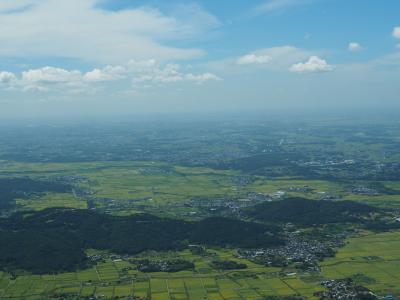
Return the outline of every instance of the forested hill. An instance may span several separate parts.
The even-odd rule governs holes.
[[[379,209],[365,204],[351,201],[330,201],[322,200],[320,201],[301,198],[289,198],[281,201],[269,202],[265,202],[245,210],[244,213],[248,216],[257,220],[265,222],[278,223],[286,223],[290,222],[296,224],[306,226],[317,224],[346,223],[357,223],[361,222],[372,213],[380,211]]]
[[[0,178],[0,211],[9,209],[15,207],[15,200],[19,198],[23,199],[27,199],[30,195],[35,194],[47,192],[55,192],[62,193],[71,192],[72,187],[66,184],[57,182],[40,180],[33,179],[25,177],[19,178]]]
[[[278,227],[218,217],[206,219],[196,222],[160,218],[150,215],[138,215],[127,217],[119,217],[100,214],[86,210],[58,209],[48,209],[40,212],[18,213],[8,218],[0,221],[0,268],[5,269],[23,269],[36,273],[46,273],[68,271],[85,267],[87,263],[85,249],[91,248],[111,251],[122,254],[133,254],[148,250],[164,250],[183,249],[190,243],[221,246],[231,246],[247,248],[266,247],[282,244]]]

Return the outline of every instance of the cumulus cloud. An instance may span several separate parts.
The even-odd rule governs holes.
[[[149,83],[166,84],[180,82],[193,82],[198,84],[202,84],[209,81],[218,81],[223,79],[210,72],[195,74],[181,71],[179,64],[169,64],[163,65],[153,59],[143,61],[131,60],[127,64],[121,65],[109,65],[102,68],[96,68],[88,72],[84,73],[78,70],[69,70],[48,66],[41,68],[23,71],[19,79],[15,74],[8,72],[0,72],[0,84],[12,85],[24,91],[46,92],[57,91],[64,91],[76,93],[88,93],[106,86],[101,84],[113,81],[121,81],[122,85],[130,84],[134,82],[136,86],[140,83],[145,83],[147,86]]]
[[[351,52],[358,52],[362,50],[363,50],[363,48],[359,43],[355,42],[350,42],[348,46],[348,50]]]
[[[270,61],[265,67],[275,71],[286,70],[293,64],[299,61],[299,60],[303,60],[311,56],[312,54],[311,52],[292,46],[287,45],[285,46],[281,46],[268,48],[259,50],[254,52],[256,56],[266,56],[270,57]]]
[[[199,84],[203,84],[204,82],[211,81],[220,81],[223,79],[212,73],[205,73],[198,75],[194,75],[190,73],[185,75],[185,79],[189,81],[193,81]]]
[[[394,38],[399,39],[400,39],[400,26],[397,27],[396,26],[393,30],[392,34]]]
[[[29,58],[34,57],[64,57],[110,64],[120,64],[134,58],[142,60],[154,57],[161,61],[186,59],[200,56],[206,54],[202,49],[177,47],[170,46],[174,41],[198,37],[219,26],[219,21],[212,15],[198,6],[181,6],[167,15],[156,9],[139,7],[110,12],[100,8],[101,0],[1,0],[0,5],[0,13],[2,13],[0,20],[0,45],[0,56]]]
[[[215,74],[209,73],[198,74],[186,73],[180,71],[180,66],[176,64],[168,64],[163,67],[158,64],[153,60],[143,62],[139,62],[133,61],[128,64],[133,72],[138,75],[133,79],[133,83],[139,83],[143,82],[152,83],[172,83],[188,81],[195,82],[199,84],[209,81],[216,81],[223,80]]]
[[[27,82],[42,83],[64,83],[69,82],[80,81],[82,75],[80,71],[69,71],[64,69],[52,67],[47,66],[39,69],[34,69],[22,72],[22,80]]]
[[[36,69],[32,69],[22,72],[21,78],[17,82],[16,86],[24,91],[35,92],[47,92],[61,89],[68,92],[74,92],[83,87],[82,78],[82,73],[77,70],[69,70],[53,67],[47,66],[45,67]]]
[[[326,62],[326,61],[322,59],[317,56],[311,56],[307,62],[302,62],[292,65],[290,69],[291,72],[300,73],[315,73],[328,72],[333,70],[333,67]]]
[[[1,72],[0,70],[0,84],[2,84],[7,85],[12,83],[12,82],[16,81],[17,78],[16,78],[15,74],[14,74],[10,72]]]
[[[271,57],[267,55],[259,55],[253,54],[249,54],[241,57],[237,60],[237,64],[241,65],[260,64],[265,64],[271,61]]]
[[[140,70],[136,78],[134,78],[134,82],[144,82],[149,81],[147,82],[164,83],[169,83],[181,81],[183,80],[183,75],[179,71],[179,66],[175,64],[169,64],[162,68],[157,64],[146,69]]]
[[[112,81],[119,80],[125,78],[125,75],[127,71],[125,67],[119,66],[106,66],[105,68],[101,69],[97,68],[91,71],[86,73],[83,78],[85,80],[89,82],[97,82]]]
[[[317,53],[287,45],[285,46],[280,46],[255,50],[250,54],[237,58],[229,58],[222,60],[207,63],[206,65],[209,71],[220,73],[228,73],[230,74],[244,71],[247,72],[251,70],[258,70],[261,68],[242,68],[243,65],[260,66],[264,70],[268,70],[278,72],[283,71],[287,71],[291,66],[299,61],[304,60]]]

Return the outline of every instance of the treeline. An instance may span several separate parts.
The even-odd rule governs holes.
[[[175,259],[160,261],[153,261],[148,259],[144,259],[137,262],[136,263],[138,266],[138,270],[142,272],[148,273],[149,272],[167,272],[172,273],[187,270],[192,270],[195,268],[195,264],[193,262],[181,259]]]
[[[227,270],[246,269],[247,267],[247,265],[236,261],[226,260],[215,260],[211,262],[212,267],[213,267],[218,270]]]
[[[322,224],[347,223],[357,223],[364,222],[365,218],[370,214],[379,211],[379,209],[365,204],[351,201],[320,201],[301,198],[290,198],[280,201],[266,202],[247,209],[243,212],[248,216],[259,221],[275,223],[293,223],[298,225],[307,226]]]
[[[67,184],[56,182],[51,181],[37,180],[26,177],[20,178],[0,178],[0,210],[7,210],[13,208],[15,205],[15,200],[19,198],[22,199],[27,199],[29,195],[34,194],[48,192],[54,192],[63,193],[71,191],[71,187]]]
[[[250,172],[256,174],[262,170],[267,167],[278,167],[291,166],[293,165],[292,161],[298,160],[305,157],[299,153],[283,152],[260,154],[251,156],[218,163],[214,167],[218,169],[229,169],[240,170],[246,172]]]
[[[281,149],[281,151],[270,153],[260,154],[231,160],[209,165],[213,168],[227,170],[227,169],[238,170],[245,172],[249,174],[270,177],[274,178],[275,177],[289,176],[301,178],[314,179],[332,180],[337,178],[328,173],[324,170],[319,170],[318,168],[298,165],[295,161],[303,161],[309,159],[302,153],[294,151],[290,152],[286,152]]]
[[[49,209],[39,212],[17,213],[6,219],[0,220],[0,267],[5,270],[24,269],[38,274],[67,271],[86,267],[88,262],[84,250],[91,248],[111,251],[120,254],[134,254],[148,250],[178,250],[186,248],[190,244],[199,244],[219,246],[230,246],[246,248],[265,247],[280,245],[284,243],[280,236],[280,227],[266,225],[219,217],[211,218],[196,222],[160,218],[150,215],[138,215],[127,217],[120,217],[100,214],[86,210],[60,209]]]
[[[385,163],[379,170],[370,166],[372,162],[368,160],[358,161],[352,164],[328,165],[316,165],[310,166],[298,164],[301,160],[302,162],[314,160],[310,154],[306,155],[298,150],[285,151],[281,149],[281,151],[261,154],[256,154],[251,156],[207,164],[207,166],[217,169],[228,170],[226,169],[239,170],[254,175],[258,175],[270,177],[279,177],[288,176],[308,179],[340,181],[343,180],[390,181],[395,181],[400,180],[400,164],[397,162]],[[330,156],[336,157],[338,153],[326,151],[318,159],[325,162]],[[398,194],[398,191],[380,188],[382,193],[393,194]]]
[[[369,222],[371,223],[366,224],[366,229],[376,232],[386,232],[394,230],[400,230],[400,221],[391,221],[389,222],[381,220],[376,220],[378,221]]]

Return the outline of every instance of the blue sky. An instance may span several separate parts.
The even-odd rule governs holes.
[[[359,107],[399,107],[400,77],[400,2],[396,0],[206,0],[199,1],[154,0],[0,0],[0,114],[13,115],[36,115],[74,113],[78,108],[84,114],[105,114],[112,113],[224,111],[299,109],[353,109]]]

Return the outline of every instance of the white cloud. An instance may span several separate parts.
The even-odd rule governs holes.
[[[281,12],[286,10],[297,6],[301,6],[310,4],[314,1],[312,0],[269,0],[255,7],[254,12],[260,14],[260,13],[264,13]]]
[[[198,75],[194,75],[190,73],[186,75],[185,74],[185,79],[189,81],[193,81],[199,84],[201,84],[208,81],[221,81],[222,79],[216,75],[212,73],[205,73]]]
[[[258,66],[253,68],[244,68],[239,62],[237,57],[233,57],[206,63],[204,66],[210,72],[217,73],[223,77],[232,75],[233,74],[239,75],[244,73],[248,74],[250,72],[287,72],[294,63],[305,60],[314,55],[322,55],[323,53],[316,51],[310,51],[292,46],[288,45],[280,46],[256,50],[251,52],[256,57],[263,57],[265,61],[269,58],[267,63],[249,65],[252,66]],[[244,61],[253,61],[253,57],[249,57]]]
[[[300,60],[303,60],[311,56],[313,54],[310,52],[296,47],[285,45],[287,46],[281,46],[268,48],[259,50],[254,52],[256,56],[266,56],[270,57],[270,62],[265,66],[273,70],[277,71],[281,70],[286,69],[293,64]]]
[[[83,78],[85,80],[89,82],[97,82],[112,81],[119,80],[125,78],[125,75],[127,71],[124,67],[120,66],[106,66],[105,68],[101,69],[97,69],[97,68],[91,71],[86,73]]]
[[[80,81],[82,75],[80,71],[69,71],[64,69],[52,67],[47,66],[39,69],[34,69],[22,72],[22,80],[27,82],[48,84],[55,83],[63,83]]]
[[[64,57],[111,64],[120,64],[134,58],[141,60],[153,57],[160,61],[187,59],[200,56],[206,53],[201,49],[177,47],[170,46],[173,41],[198,37],[219,26],[218,20],[212,15],[197,6],[181,6],[168,16],[156,9],[140,7],[111,12],[103,10],[98,7],[100,0],[9,0],[1,0],[0,9],[3,13],[0,19],[0,57]],[[7,11],[20,9],[22,5],[32,4],[29,8],[13,13],[7,13]]]
[[[179,67],[178,65],[174,64],[169,64],[162,68],[160,66],[156,65],[146,70],[143,70],[143,73],[141,74],[136,78],[134,78],[134,82],[144,82],[149,81],[157,83],[169,83],[181,81],[183,80],[183,75],[178,71]]]
[[[42,68],[36,69],[32,69],[22,72],[21,78],[17,81],[16,86],[18,86],[21,90],[29,92],[48,92],[57,90],[58,91],[62,90],[64,92],[75,92],[83,88],[82,75],[81,71],[75,70],[71,70],[71,71],[60,68],[47,66]]]
[[[400,39],[400,26],[397,27],[396,26],[393,30],[392,34],[394,38],[399,39]]]
[[[333,70],[333,67],[326,62],[326,61],[322,59],[317,56],[311,56],[308,61],[303,63],[303,62],[292,65],[290,69],[291,72],[300,73],[315,73],[328,72]]]
[[[348,50],[351,52],[358,52],[362,50],[363,50],[363,48],[359,43],[355,42],[350,42],[348,46]]]
[[[237,60],[237,64],[241,65],[260,64],[265,64],[271,61],[271,57],[267,55],[259,55],[253,54],[249,54],[241,57]]]
[[[10,72],[0,72],[0,84],[3,84],[8,85],[15,81],[16,81],[17,78],[16,78],[15,74],[14,74]]]
[[[37,69],[32,69],[22,72],[19,79],[15,74],[8,72],[0,72],[0,84],[8,85],[23,91],[45,92],[60,91],[71,93],[93,93],[106,87],[103,83],[114,81],[118,81],[122,82],[121,88],[126,88],[126,84],[134,82],[136,86],[139,82],[148,85],[149,83],[164,84],[179,82],[192,82],[200,84],[210,81],[218,81],[223,79],[210,72],[196,74],[180,71],[180,66],[176,64],[161,65],[154,59],[144,61],[138,61],[132,60],[124,65],[111,65],[101,68],[96,68],[91,71],[84,73],[78,70],[68,70],[49,66]]]
[[[164,68],[158,64],[153,60],[149,60],[141,63],[134,61],[129,63],[131,72],[133,72],[138,75],[133,79],[133,83],[143,83],[147,82],[154,83],[173,83],[187,81],[195,82],[200,84],[209,81],[218,81],[222,79],[215,74],[209,73],[198,74],[186,73],[180,71],[180,66],[175,64],[167,64]]]

